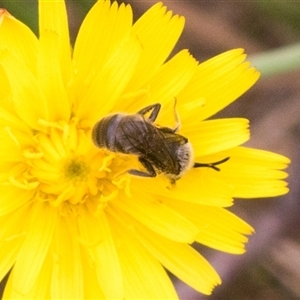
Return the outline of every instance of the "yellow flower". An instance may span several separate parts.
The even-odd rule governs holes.
[[[205,120],[235,100],[256,82],[260,74],[246,62],[242,48],[229,51],[200,64],[185,49],[168,60],[169,55],[178,39],[184,26],[184,18],[171,14],[161,3],[154,5],[133,25],[131,7],[108,1],[97,1],[82,24],[72,53],[69,43],[68,27],[64,1],[41,1],[39,3],[39,38],[6,11],[0,9],[0,100],[0,171],[0,242],[0,263],[1,279],[12,269],[5,291],[4,299],[175,299],[177,295],[165,269],[169,271],[201,293],[210,294],[214,286],[220,284],[220,278],[210,264],[189,245],[195,241],[218,250],[236,254],[243,253],[247,237],[254,229],[226,209],[232,202],[233,197],[248,198],[276,196],[287,193],[284,169],[290,160],[277,154],[239,146],[249,139],[248,120],[240,118]],[[108,114],[118,112],[135,113],[150,104],[159,103],[163,106],[156,122],[163,126],[174,127],[174,98],[182,123],[181,134],[189,139],[194,149],[196,163],[211,163],[230,157],[228,161],[221,163],[219,172],[210,168],[192,168],[170,189],[168,178],[162,174],[154,178],[144,178],[127,174],[129,169],[143,169],[136,157],[97,148],[93,144],[90,132],[97,121]]]

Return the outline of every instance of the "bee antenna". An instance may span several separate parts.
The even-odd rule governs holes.
[[[229,160],[230,158],[231,157],[227,157],[219,161],[211,163],[195,163],[193,167],[195,168],[204,167],[208,167],[213,169],[217,171],[220,171],[220,168],[216,167],[216,166],[225,162]]]

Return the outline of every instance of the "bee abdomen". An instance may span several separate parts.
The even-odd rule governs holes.
[[[102,119],[98,122],[95,125],[92,130],[92,138],[95,145],[100,148],[106,148],[112,151],[115,151],[115,138],[117,129],[120,122],[124,115],[120,114],[116,114],[116,115],[109,116]]]

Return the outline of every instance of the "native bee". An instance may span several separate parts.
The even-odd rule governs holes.
[[[164,173],[170,180],[173,184],[184,175],[183,174],[191,168],[205,167],[209,167],[219,171],[218,165],[227,161],[229,157],[217,162],[207,164],[194,162],[192,147],[187,138],[177,133],[180,124],[174,128],[164,127],[160,127],[154,124],[161,108],[161,104],[157,103],[142,109],[135,114],[127,114],[119,113],[105,117],[95,124],[92,130],[92,138],[95,145],[101,148],[106,148],[113,152],[137,155],[139,161],[145,169],[145,171],[133,169],[128,171],[130,174],[145,177],[154,177],[159,173]],[[175,111],[176,121],[178,118]],[[149,117],[145,116],[149,113]]]

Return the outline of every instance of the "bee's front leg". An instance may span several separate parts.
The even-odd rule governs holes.
[[[139,160],[141,163],[145,168],[148,172],[143,171],[134,169],[129,170],[128,172],[129,174],[144,177],[156,177],[156,172],[151,163],[147,160],[145,158],[139,157]]]

